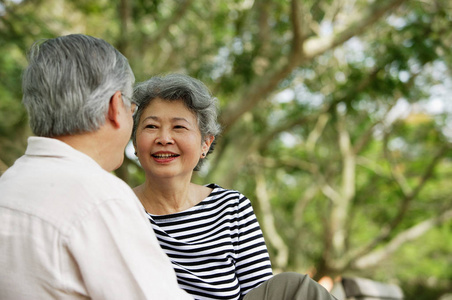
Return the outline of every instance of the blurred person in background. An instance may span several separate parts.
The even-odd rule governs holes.
[[[110,173],[122,164],[124,149],[130,138],[133,124],[132,114],[136,106],[130,99],[133,90],[134,76],[126,58],[107,42],[90,36],[75,34],[37,42],[30,48],[28,65],[23,75],[23,102],[29,113],[31,127],[35,136],[29,138],[25,155],[18,159],[0,178],[0,299],[172,299],[193,299],[179,288],[174,271],[168,258],[160,247],[140,203],[131,189],[122,181]]]
[[[243,299],[247,300],[260,299],[335,299],[319,284],[307,276],[296,273],[284,273],[274,276],[264,238],[250,202],[244,195],[237,191],[223,188],[216,184],[200,185],[191,182],[194,169],[198,170],[207,157],[214,149],[215,139],[220,133],[220,126],[217,122],[217,102],[203,83],[186,75],[173,74],[162,77],[157,76],[135,86],[134,99],[140,107],[134,117],[134,125],[132,137],[137,156],[145,174],[145,182],[133,189],[144,207],[161,246],[170,258],[178,278],[179,285],[196,299]]]

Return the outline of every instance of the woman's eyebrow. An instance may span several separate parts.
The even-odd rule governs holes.
[[[171,120],[176,121],[184,121],[188,123],[190,123],[186,118],[180,117],[176,117]]]
[[[156,116],[148,116],[144,118],[143,121],[145,121],[149,119],[155,120],[159,120],[160,119]]]
[[[180,117],[175,117],[170,120],[175,121],[183,121],[189,123],[191,123],[186,118]],[[148,116],[142,120],[145,121],[149,119],[157,121],[161,120],[160,119],[160,118],[156,116]]]

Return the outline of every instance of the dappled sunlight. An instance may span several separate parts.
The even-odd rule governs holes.
[[[233,1],[123,1],[124,6],[113,5],[107,1],[44,0],[38,5],[33,1],[3,1],[0,5],[0,74],[0,170],[4,170],[23,154],[30,131],[26,112],[21,103],[21,74],[26,62],[26,49],[37,39],[79,31],[103,38],[116,46],[129,60],[138,83],[156,74],[184,73],[204,81],[219,102],[220,120],[223,130],[216,140],[216,147],[201,170],[194,175],[194,181],[199,184],[216,183],[226,188],[240,190],[250,199],[263,230],[274,267],[280,271],[313,269],[312,276],[328,287],[340,277],[356,276],[402,287],[407,299],[438,299],[452,282],[451,273],[446,267],[452,251],[451,217],[452,133],[452,79],[450,63],[452,59],[452,8],[449,0],[423,1],[392,0],[384,1],[350,0],[340,1]],[[144,176],[131,142],[126,146],[122,172],[115,172],[133,186],[143,183]]]

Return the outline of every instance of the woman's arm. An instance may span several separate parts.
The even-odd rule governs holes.
[[[238,207],[239,221],[239,234],[237,248],[236,273],[241,289],[242,296],[244,295],[254,288],[272,277],[272,271],[271,264],[268,252],[262,232],[250,202],[244,195],[239,194],[239,203]]]

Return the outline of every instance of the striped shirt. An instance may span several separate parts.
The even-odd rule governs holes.
[[[249,291],[272,277],[272,271],[268,253],[263,236],[250,202],[246,197],[237,191],[225,189],[215,184],[206,186],[213,189],[210,195],[194,207],[184,211],[168,215],[152,215],[148,213],[148,217],[152,225],[161,246],[169,257],[176,272],[179,286],[190,294],[196,299],[240,299]]]

